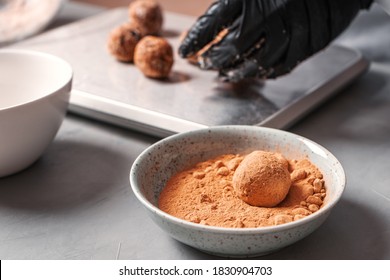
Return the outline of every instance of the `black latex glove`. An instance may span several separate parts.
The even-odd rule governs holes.
[[[193,55],[214,39],[221,30],[228,28],[229,32],[221,41],[214,45],[200,57],[200,66],[205,69],[218,69],[221,80],[236,82],[247,77],[274,78],[289,72],[298,64],[313,54],[324,48],[350,24],[360,10],[369,8],[373,0],[221,0],[212,4],[205,14],[200,17],[191,28],[179,49],[179,54],[184,58]]]

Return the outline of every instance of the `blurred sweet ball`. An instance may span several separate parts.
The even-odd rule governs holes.
[[[108,44],[108,49],[111,54],[118,60],[124,62],[133,62],[135,48],[137,44],[141,38],[141,32],[136,28],[129,23],[126,22],[112,30],[109,35]]]
[[[159,78],[159,79],[168,77],[172,67],[174,61],[173,56],[173,51],[171,46],[166,39],[160,37],[150,36],[146,36],[136,45],[134,58],[134,62],[136,66],[140,69],[145,76],[152,78]]]
[[[163,22],[163,13],[161,8],[157,1],[151,0],[137,0],[130,3],[128,9],[128,21],[114,28],[110,33],[108,37],[107,47],[111,55],[119,61],[123,62],[134,63],[145,76],[151,78],[163,79],[168,77],[171,71],[174,61],[173,51],[172,47],[168,41],[162,37],[158,37],[161,33]]]
[[[153,0],[137,0],[130,3],[128,12],[129,16],[129,20],[132,25],[140,29],[144,36],[149,35],[157,35],[161,33],[163,22],[163,13],[161,7],[157,1]]]

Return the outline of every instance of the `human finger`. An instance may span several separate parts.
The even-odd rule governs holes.
[[[191,28],[179,47],[179,55],[184,58],[188,57],[196,53],[211,41],[222,29],[231,24],[240,13],[241,4],[241,0],[226,0],[222,1],[218,1],[213,3],[205,13],[205,14],[200,17]]]
[[[256,77],[264,78],[273,77],[279,69],[275,69],[283,58],[288,48],[290,40],[289,32],[286,31],[284,21],[279,16],[275,16],[263,28],[262,34],[264,34],[264,36],[253,48],[249,56],[244,59],[244,60],[233,67],[221,69],[219,74],[222,81],[237,82],[245,78]]]
[[[221,69],[230,67],[248,56],[254,46],[256,46],[263,36],[262,32],[258,29],[263,25],[263,20],[265,20],[271,10],[272,11],[273,7],[269,5],[262,5],[263,1],[244,0],[242,3],[242,12],[240,15],[229,28],[229,32],[221,41],[214,44],[204,53],[202,54],[203,64],[201,67],[207,69],[213,68],[214,69]]]

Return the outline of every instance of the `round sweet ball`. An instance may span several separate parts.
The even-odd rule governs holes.
[[[135,50],[134,61],[135,64],[141,71],[147,77],[160,79],[168,77],[172,68],[174,61],[173,55],[173,51],[172,47],[166,39],[160,37],[150,36],[146,36],[138,43]]]
[[[133,62],[135,48],[138,42],[140,41],[141,37],[140,31],[130,23],[126,23],[117,27],[110,32],[107,45],[110,53],[118,60],[124,62]]]
[[[275,153],[263,151],[254,151],[245,157],[236,170],[233,176],[233,187],[237,196],[245,202],[253,206],[264,207],[274,207],[284,200],[288,193],[291,185],[291,180],[288,168],[288,162],[282,155]]]
[[[161,7],[157,1],[153,0],[135,0],[129,4],[129,18],[130,22],[139,28],[144,36],[149,35],[157,35],[161,32],[163,23],[163,15]]]

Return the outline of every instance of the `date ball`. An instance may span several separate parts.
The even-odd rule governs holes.
[[[126,23],[117,27],[110,32],[108,40],[108,49],[111,54],[118,60],[124,62],[133,62],[135,48],[137,44],[141,39],[141,35],[139,30],[130,23]]]
[[[291,185],[291,180],[287,160],[281,155],[276,153],[261,151],[254,151],[245,157],[236,170],[233,176],[233,187],[237,196],[245,202],[253,206],[264,207],[274,207],[284,200],[288,193]]]
[[[135,64],[141,71],[147,77],[160,79],[168,77],[173,65],[174,60],[173,57],[173,50],[171,46],[166,39],[160,37],[150,36],[146,36],[138,43],[135,50],[134,61]]]
[[[129,21],[134,25],[138,27],[141,31],[143,36],[150,35],[158,35],[161,31],[163,23],[163,15],[161,7],[156,0],[137,0],[132,2],[129,6]]]

